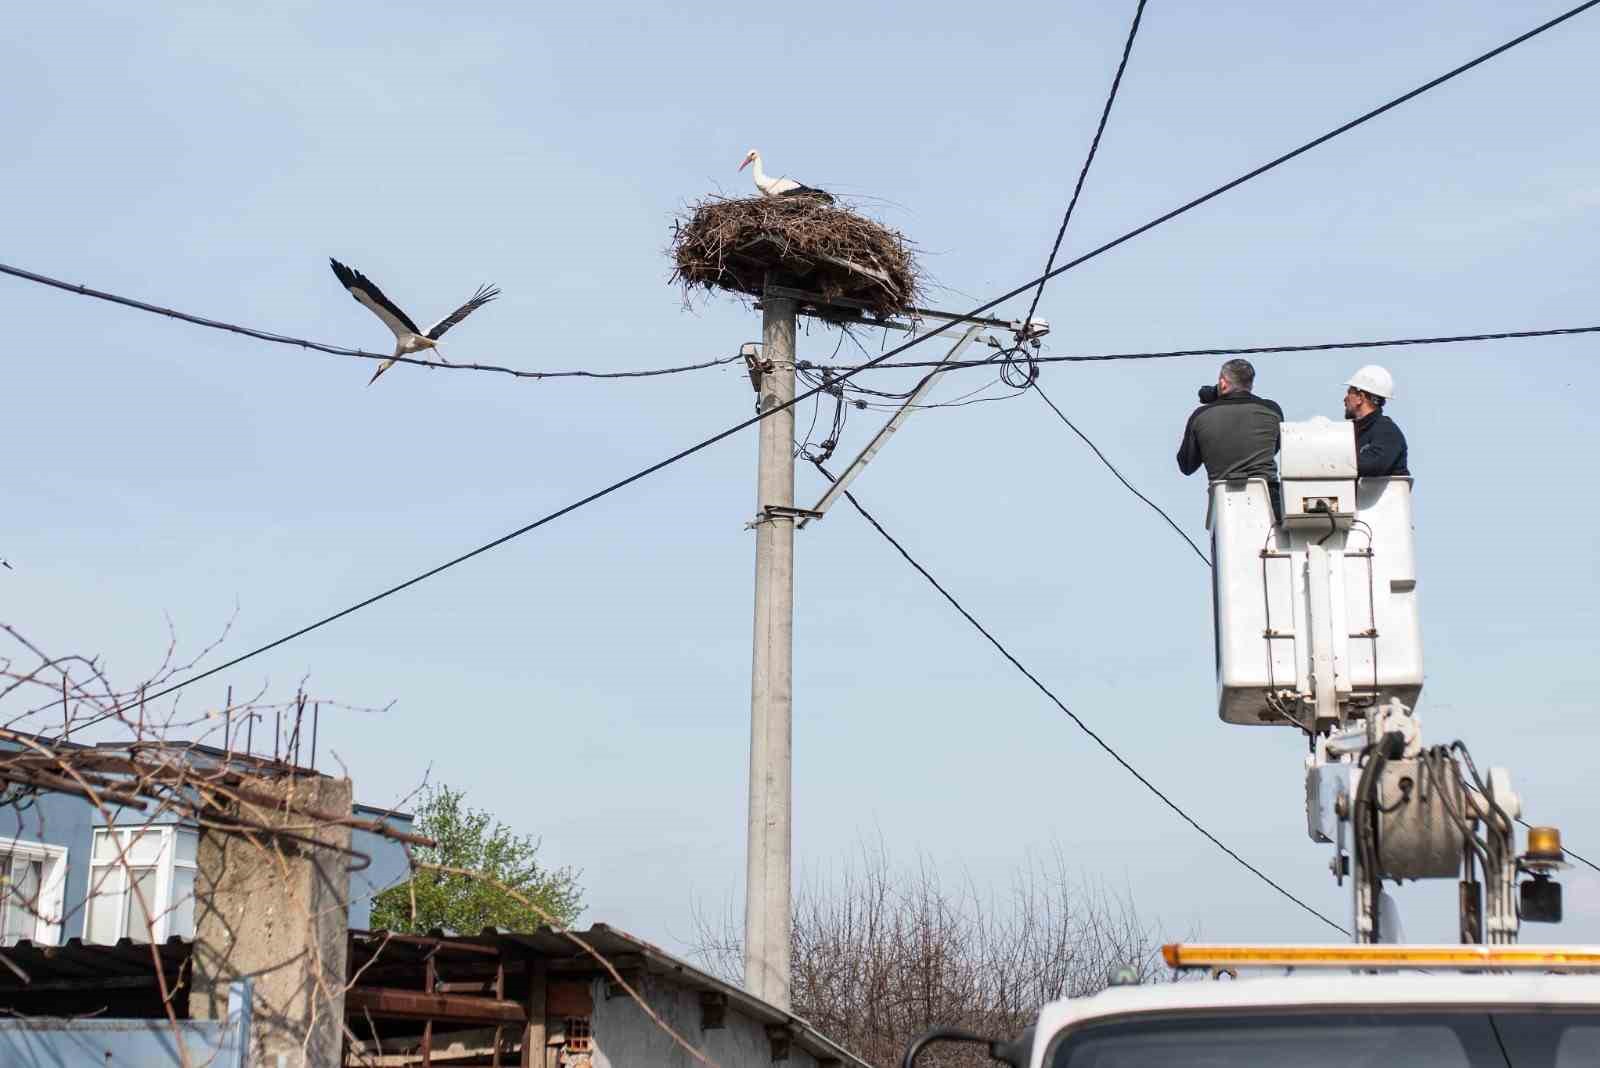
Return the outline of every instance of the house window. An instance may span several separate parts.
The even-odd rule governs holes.
[[[61,847],[14,839],[0,839],[0,943],[11,945],[23,940],[52,945],[60,943],[66,868],[67,849]]]
[[[94,839],[84,937],[86,941],[109,944],[125,937],[137,942],[162,941],[171,936],[194,937],[194,893],[197,831],[169,826],[96,830]]]
[[[588,1053],[593,1051],[592,1025],[589,1017],[567,1017],[564,1022],[564,1044],[563,1051],[569,1053]]]

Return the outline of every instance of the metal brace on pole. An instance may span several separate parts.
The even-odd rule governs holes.
[[[832,504],[848,487],[900,426],[904,423],[943,372],[938,367],[928,373],[892,417],[877,433],[815,505],[796,525],[801,530],[814,519],[821,519]],[[947,353],[941,362],[948,363],[956,359],[960,352],[978,336],[982,326],[972,323]]]

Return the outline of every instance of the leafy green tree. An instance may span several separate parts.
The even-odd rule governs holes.
[[[416,812],[415,831],[438,842],[437,848],[413,848],[417,862],[476,872],[479,878],[419,868],[410,881],[387,889],[374,898],[371,927],[415,934],[438,928],[462,934],[476,934],[486,926],[528,932],[555,918],[565,925],[574,923],[583,909],[577,872],[570,868],[546,869],[536,859],[540,843],[530,836],[519,835],[485,811],[463,805],[464,792],[442,785],[427,790]],[[548,916],[520,901],[503,887],[537,904]]]

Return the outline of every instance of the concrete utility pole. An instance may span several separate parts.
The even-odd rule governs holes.
[[[790,1008],[792,690],[794,515],[794,412],[792,406],[759,423],[759,444],[747,864],[744,956],[746,989],[785,1011]],[[763,300],[762,374],[758,377],[759,411],[768,412],[793,400],[796,388],[795,349],[795,301],[784,297]]]

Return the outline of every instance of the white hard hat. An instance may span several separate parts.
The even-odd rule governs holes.
[[[1394,395],[1394,384],[1392,375],[1383,367],[1376,365],[1366,365],[1357,370],[1346,383],[1346,385],[1386,399],[1391,399]]]

